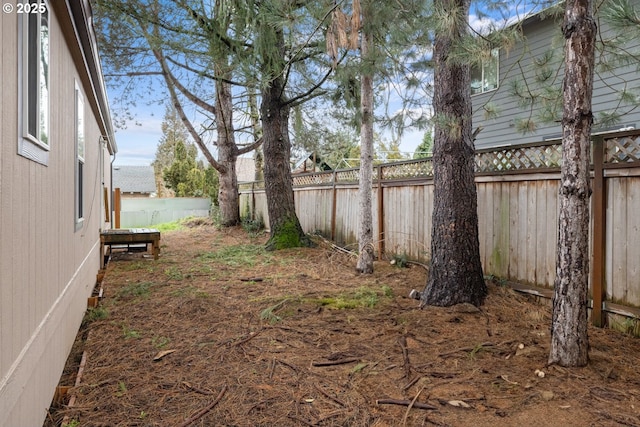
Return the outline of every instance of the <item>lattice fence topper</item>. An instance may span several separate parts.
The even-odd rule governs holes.
[[[359,169],[349,169],[345,170],[340,170],[336,171],[336,181],[339,182],[358,182],[359,180]]]
[[[433,163],[431,158],[427,158],[419,161],[391,164],[382,166],[382,175],[384,180],[398,179],[403,178],[432,177],[433,175]]]
[[[560,140],[536,145],[530,144],[526,145],[496,148],[478,151],[475,156],[475,163],[476,173],[494,173],[553,168],[560,168],[562,159],[562,144]],[[616,136],[610,135],[605,138],[605,163],[613,164],[620,163],[640,162],[640,134],[630,134],[626,132]],[[431,158],[378,165],[374,168],[382,168],[382,180],[393,180],[417,178],[431,178],[433,174],[433,163]],[[293,176],[293,186],[331,185],[334,181],[338,183],[357,183],[359,179],[359,168],[327,172],[307,173]],[[264,189],[264,182],[241,184],[240,190]],[[377,170],[374,170],[374,180],[378,179]]]
[[[605,151],[605,163],[624,163],[640,161],[640,135],[633,135],[631,136],[626,136],[618,137],[606,140]]]
[[[333,174],[329,172],[319,173],[307,173],[299,175],[293,175],[293,185],[296,186],[314,185],[327,184],[331,184],[333,181]]]
[[[562,145],[560,142],[555,144],[540,146],[508,147],[491,151],[476,153],[476,172],[490,172],[513,171],[531,169],[560,167],[562,156]]]

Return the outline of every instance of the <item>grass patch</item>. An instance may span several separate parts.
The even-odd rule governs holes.
[[[138,331],[131,329],[128,325],[124,324],[122,324],[122,329],[124,338],[128,340],[129,339],[137,339],[141,337],[141,335]]]
[[[307,300],[308,301],[328,308],[337,309],[374,308],[380,301],[380,297],[390,298],[392,293],[391,290],[388,286],[383,286],[380,292],[367,287],[360,287],[355,292],[351,293],[340,294],[336,296],[331,296]]]
[[[156,229],[161,232],[166,232],[171,231],[180,230],[185,228],[184,222],[192,218],[184,218],[174,221],[165,223],[157,224],[149,226],[149,228]]]
[[[209,298],[211,295],[207,292],[199,288],[192,286],[188,286],[181,288],[171,291],[170,295],[174,297],[180,297],[201,298]]]
[[[151,292],[151,288],[155,285],[151,282],[139,282],[130,284],[118,290],[115,296],[116,299],[124,299],[132,297],[148,298]]]
[[[101,306],[96,307],[92,307],[88,309],[85,315],[85,323],[90,323],[99,320],[103,320],[107,318],[109,314],[108,310]]]
[[[126,262],[116,264],[116,269],[120,271],[133,271],[138,270],[149,269],[149,265],[150,264],[145,261],[134,261],[130,262]],[[152,269],[152,267],[150,271],[154,270]]]
[[[267,321],[272,324],[280,321],[281,317],[274,313],[283,306],[290,299],[285,299],[280,302],[274,305],[263,310],[260,315],[260,319]]]
[[[151,341],[153,346],[158,349],[161,349],[165,347],[170,341],[171,340],[167,337],[161,336],[159,337],[155,336],[157,337],[153,337]]]
[[[165,269],[164,272],[167,277],[172,280],[177,280],[177,281],[185,279],[184,278],[184,276],[178,267],[172,266]]]
[[[253,267],[261,261],[262,265],[269,264],[274,258],[268,253],[262,245],[248,245],[239,245],[223,247],[213,252],[207,252],[200,255],[198,259],[203,262],[212,261],[218,261],[223,264],[235,267]]]

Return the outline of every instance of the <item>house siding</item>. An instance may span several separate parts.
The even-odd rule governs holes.
[[[91,295],[100,265],[99,230],[106,227],[103,203],[103,182],[109,187],[109,150],[99,141],[105,132],[104,123],[96,113],[100,109],[80,54],[65,2],[51,1],[50,6],[50,152],[47,166],[17,155],[18,128],[18,15],[5,13],[0,16],[0,69],[2,76],[0,87],[0,235],[0,426],[33,426],[42,425],[67,358],[86,309],[87,297]],[[82,88],[85,98],[85,131],[86,143],[84,185],[84,224],[81,230],[75,231],[75,81]]]
[[[544,123],[535,115],[540,111],[536,107],[531,114],[529,109],[518,106],[518,100],[511,92],[511,83],[515,80],[525,83],[535,90],[540,86],[535,83],[534,76],[540,69],[534,65],[534,59],[542,58],[546,51],[553,51],[553,58],[548,67],[555,73],[548,81],[557,87],[561,87],[563,78],[563,58],[564,40],[561,34],[561,16],[544,18],[532,17],[523,26],[524,39],[507,52],[503,48],[500,52],[499,74],[500,84],[496,91],[472,96],[473,110],[473,128],[483,127],[476,139],[475,144],[477,149],[538,142],[544,139],[557,138],[561,136],[561,123]],[[612,71],[604,71],[597,67],[594,79],[594,86],[592,108],[595,117],[594,132],[603,131],[598,122],[598,113],[614,109],[619,103],[619,90],[637,88],[640,84],[640,74],[635,66],[619,67]],[[618,111],[625,113],[614,129],[629,126],[640,127],[640,110],[622,106]],[[535,131],[524,134],[517,130],[514,123],[518,119],[526,119],[531,116],[536,125]],[[498,113],[496,118],[486,118],[483,107],[489,103],[497,107]],[[598,24],[601,37],[605,38],[611,36],[611,32],[601,20]],[[627,47],[632,51],[640,50],[640,40],[633,40]],[[558,113],[562,113],[561,98],[558,105]],[[636,0],[632,3],[640,6],[640,1]]]

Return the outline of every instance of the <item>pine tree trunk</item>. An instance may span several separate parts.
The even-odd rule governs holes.
[[[219,194],[218,198],[220,210],[220,221],[222,226],[234,226],[240,223],[239,202],[239,195],[236,170],[236,163],[238,150],[235,141],[233,123],[233,104],[230,84],[218,79],[216,83],[216,115],[218,160],[222,167],[219,170]],[[225,76],[224,70],[217,66],[215,71],[218,76]]]
[[[373,77],[370,71],[365,71],[361,78],[361,114],[362,112],[360,159],[358,198],[359,212],[358,237],[359,253],[356,266],[356,271],[367,274],[372,274],[374,270],[373,262],[374,258],[372,204],[373,147]],[[370,7],[367,2],[364,8],[365,12],[363,18],[364,24],[361,43],[361,61],[368,64],[370,60],[372,47],[372,36],[368,27],[371,17],[366,15]]]
[[[312,245],[310,239],[304,234],[295,210],[293,187],[290,168],[290,153],[291,149],[288,130],[289,108],[284,99],[284,86],[283,73],[278,71],[284,68],[280,63],[269,86],[262,90],[261,118],[263,127],[264,178],[270,229],[270,238],[267,244],[267,249],[271,250]],[[281,54],[279,59],[284,63],[284,40],[282,32],[277,32],[276,36]]]
[[[565,73],[563,91],[563,118],[562,165],[559,198],[560,204],[558,238],[551,333],[551,346],[549,362],[565,366],[585,366],[588,362],[587,314],[589,263],[589,214],[590,180],[589,176],[591,123],[593,119],[591,105],[595,56],[596,25],[592,15],[592,5],[590,0],[569,0],[566,4],[563,32],[565,39]]]
[[[436,119],[433,155],[434,175],[434,204],[432,220],[431,264],[427,283],[421,298],[421,305],[449,306],[467,302],[478,306],[482,304],[488,292],[484,281],[479,251],[477,201],[474,171],[474,150],[471,127],[470,75],[468,65],[450,63],[447,59],[455,39],[461,37],[467,29],[469,0],[436,0],[433,6],[451,12],[457,10],[456,28],[437,31],[434,53],[435,66],[433,103]]]

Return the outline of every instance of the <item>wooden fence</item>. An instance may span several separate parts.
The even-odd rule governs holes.
[[[557,235],[558,197],[561,156],[561,141],[555,140],[541,143],[482,150],[476,152],[476,178],[478,202],[480,251],[485,274],[549,292],[554,282]],[[640,250],[640,131],[627,131],[593,136],[592,157],[591,259],[592,319],[595,324],[603,324],[605,312],[612,312],[640,318]],[[377,251],[380,256],[404,254],[411,259],[428,261],[431,241],[431,217],[433,205],[432,159],[376,165],[373,189],[373,208],[374,228],[377,232]],[[358,205],[357,201],[358,169],[331,171],[293,175],[296,211],[305,232],[317,232],[342,245],[357,248]],[[241,185],[241,208],[244,216],[261,217],[269,227],[266,200],[262,181]]]

